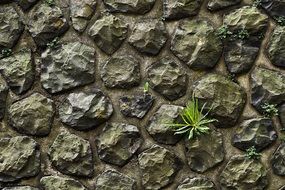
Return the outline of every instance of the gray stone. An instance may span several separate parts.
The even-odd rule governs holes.
[[[82,92],[72,93],[67,96],[62,102],[59,107],[59,116],[62,122],[78,130],[85,130],[94,128],[108,120],[111,116],[113,112],[113,107],[111,101],[108,97],[104,95],[102,91],[98,89],[93,89],[87,92]]]
[[[79,181],[69,178],[62,177],[56,176],[44,176],[46,177],[42,177],[40,180],[41,187],[45,190],[87,190]]]
[[[0,158],[1,162],[0,167],[0,182],[12,182],[24,178],[32,177],[38,174],[40,170],[40,152],[38,143],[31,138],[24,136],[16,136],[18,137],[6,138],[0,138]]]
[[[216,190],[215,185],[212,181],[207,178],[202,176],[203,177],[199,177],[187,178],[178,186],[176,190]]]
[[[216,34],[216,32],[211,23],[205,20],[197,19],[193,20],[181,20],[178,26],[173,35],[171,42],[171,46],[170,48],[174,55],[178,57],[182,61],[186,63],[190,68],[197,69],[210,69],[214,67],[218,62],[222,54],[222,48],[223,50],[222,42]]]
[[[284,143],[280,144],[278,148],[277,148],[272,156],[271,161],[272,171],[273,169],[274,174],[282,176],[285,176],[285,143],[283,142]]]
[[[142,144],[142,139],[139,131],[136,126],[123,123],[111,123],[106,125],[102,132],[96,140],[97,151],[100,159],[104,161],[115,165],[122,166],[127,163],[127,162],[136,152]]]
[[[125,1],[117,0],[103,0],[104,3],[106,7],[110,12],[121,13],[125,13],[140,14],[144,14],[150,11],[155,3],[155,0],[139,0],[135,1],[131,0],[123,0]]]
[[[218,11],[222,9],[229,8],[227,7],[233,6],[239,4],[240,4],[241,0],[210,0],[207,5],[207,8],[211,11]]]
[[[199,103],[202,105],[206,103],[205,107],[205,111],[210,110],[210,115],[219,121],[215,123],[216,127],[229,127],[234,126],[241,114],[244,108],[246,100],[246,94],[243,88],[226,77],[222,75],[218,74],[211,73],[205,75],[195,82],[193,86],[193,94],[199,99]]]
[[[2,77],[1,75],[0,78],[0,120],[2,120],[5,114],[6,102],[6,100],[8,92],[8,87],[5,81]]]
[[[140,65],[136,58],[132,56],[128,55],[123,55],[125,56],[114,56],[112,57],[102,65],[101,70],[101,77],[103,81],[105,86],[109,88],[131,88],[135,86],[139,85],[141,77],[140,72]]]
[[[42,54],[41,77],[41,81],[43,88],[47,90],[50,93],[56,93],[91,83],[95,80],[95,49],[82,43],[78,42],[72,42],[63,44],[53,49],[48,49]]]
[[[141,19],[136,23],[135,23],[134,27],[128,41],[133,47],[139,51],[139,52],[144,53],[151,55],[157,55],[160,51],[161,49],[164,45],[167,39],[167,35],[166,28],[163,22],[163,21],[156,19]]]
[[[261,106],[265,104],[265,103],[272,104],[279,104],[285,101],[285,74],[281,72],[273,70],[268,69],[263,67],[255,67],[250,76],[251,99],[251,103],[258,111],[262,112],[262,110]]]
[[[51,41],[55,38],[61,35],[67,30],[69,26],[67,20],[64,18],[63,13],[59,7],[55,6],[50,6],[46,3],[40,3],[34,7],[29,13],[28,18],[28,24],[27,22],[28,29],[32,36],[35,42],[38,46],[43,47],[45,46]]]
[[[162,188],[170,184],[174,181],[175,176],[182,166],[181,160],[172,152],[162,147],[157,145],[153,145],[153,146],[148,149],[147,149],[140,154],[138,158],[139,160],[139,165],[141,170],[142,176],[142,183],[144,187],[144,189],[149,190],[157,190]]]
[[[6,187],[1,190],[40,190],[38,188],[30,186],[17,186],[15,187]]]
[[[128,25],[121,19],[113,15],[107,15],[98,19],[90,28],[88,32],[89,36],[93,39],[97,46],[104,52],[109,55],[113,54],[121,45],[127,36],[128,29]]]
[[[70,16],[72,23],[72,25],[75,30],[79,32],[83,32],[87,26],[89,21],[93,15],[96,7],[96,0],[70,0]]]
[[[221,190],[228,190],[232,189],[239,190],[261,190],[266,188],[268,184],[268,180],[267,173],[265,166],[258,160],[254,159],[249,159],[244,156],[238,155],[231,157],[229,161],[221,173],[219,177],[220,182]]]
[[[106,170],[97,177],[96,182],[96,189],[105,190],[135,190],[137,189],[135,180],[125,175],[114,170]]]
[[[187,82],[187,76],[184,70],[180,64],[175,62],[174,60],[169,57],[164,57],[157,62],[153,63],[148,66],[146,70],[147,74],[147,77],[151,88],[159,93],[167,99],[170,100],[175,100],[185,95],[187,87],[186,88]]]
[[[65,174],[84,177],[91,177],[93,174],[93,164],[92,152],[91,148],[90,143],[86,140],[63,129],[56,138],[51,146],[50,146],[48,154],[52,164],[56,169]]]
[[[146,127],[146,129],[150,135],[156,141],[160,143],[171,145],[173,145],[177,143],[182,137],[181,135],[176,135],[174,134],[174,130],[170,127],[168,125],[173,123],[182,118],[179,116],[183,108],[182,106],[172,105],[162,104],[158,109],[153,115],[150,119],[148,124]]]
[[[261,0],[261,6],[268,14],[274,18],[279,17],[284,17],[285,15],[285,2],[282,0]]]
[[[221,133],[217,131],[212,129],[208,134],[204,134],[190,140],[188,139],[185,140],[186,151],[186,155],[188,162],[189,165],[191,169],[192,170],[199,173],[203,173],[212,168],[216,166],[224,160],[225,153],[224,155],[223,140],[222,135]]]
[[[35,71],[33,58],[30,49],[23,49],[18,52],[14,53],[10,56],[5,58],[0,59],[0,70],[2,74],[6,80],[11,90],[16,94],[21,94],[25,92],[30,89],[34,81]]]
[[[32,7],[32,6],[38,2],[38,0],[16,0],[16,1],[21,8],[25,11]]]
[[[266,148],[274,142],[276,141],[277,137],[277,133],[274,128],[272,120],[267,118],[255,118],[243,121],[235,131],[234,136],[233,134],[232,142],[233,146],[245,151],[253,146],[255,147],[257,151],[260,151]]]
[[[283,129],[285,129],[285,103],[284,103],[280,106],[279,111],[279,115],[280,121],[282,125]]]
[[[163,13],[164,18],[169,19],[179,19],[191,16],[197,15],[203,2],[202,0],[164,0],[163,5],[164,15]]]
[[[53,121],[54,109],[53,100],[50,99],[38,93],[33,93],[33,94],[25,98],[19,100],[15,102],[9,107],[8,112],[8,117],[9,125],[19,132],[28,135],[44,136],[49,134],[50,132]]]

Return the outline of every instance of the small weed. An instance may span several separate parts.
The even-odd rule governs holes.
[[[261,106],[263,113],[266,117],[269,117],[278,116],[278,109],[276,108],[277,106],[276,104],[272,104],[266,103]]]
[[[55,4],[54,0],[45,0],[46,3],[50,6],[54,6]]]
[[[149,90],[149,82],[145,82],[143,92],[144,90],[144,94],[148,94]]]
[[[249,159],[259,159],[261,157],[261,153],[258,153],[255,147],[253,146],[249,148],[246,150],[246,157]]]
[[[7,57],[11,55],[12,54],[12,50],[8,48],[4,48],[3,50],[2,48],[1,54],[3,57]]]
[[[278,25],[285,26],[285,17],[283,16],[275,16],[274,18],[276,21]]]
[[[249,38],[249,33],[246,29],[242,29],[238,31],[236,35],[237,38],[240,39],[244,40],[245,39]]]
[[[261,7],[262,3],[262,0],[254,0],[253,5],[255,7],[259,7],[257,8]]]
[[[47,43],[47,47],[51,49],[55,48],[59,43],[59,38],[57,37],[55,38],[51,41],[52,42]]]
[[[221,27],[217,29],[217,34],[219,38],[223,40],[228,38],[232,36],[233,34],[229,29],[227,26],[224,25],[222,26]]]

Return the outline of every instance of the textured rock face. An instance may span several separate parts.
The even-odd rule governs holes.
[[[142,140],[141,136],[137,127],[135,126],[123,123],[110,123],[112,124],[107,124],[100,135],[96,140],[97,149],[98,153],[100,159],[108,163],[121,166],[127,163],[127,162],[133,155],[138,149],[141,146]]]
[[[282,176],[285,176],[285,144],[283,141],[283,143],[279,145],[279,146],[272,156],[271,161],[271,163],[274,174]]]
[[[282,0],[262,0],[261,2],[261,6],[270,16],[275,17],[280,17],[285,16],[285,12],[284,10],[285,6],[285,2]]]
[[[238,155],[231,157],[231,158],[220,175],[220,177],[219,175],[221,188],[223,190],[235,189],[242,190],[246,190],[250,189],[255,190],[265,189],[265,188],[268,184],[267,172],[265,168],[261,162],[257,160],[253,159],[247,159],[245,156]]]
[[[282,125],[283,128],[285,128],[285,103],[284,103],[280,106],[279,111],[279,115],[280,121]]]
[[[0,138],[0,157],[1,161],[0,168],[0,182],[12,182],[24,178],[31,177],[37,175],[40,170],[40,155],[39,146],[36,141],[28,137],[24,136],[16,136],[18,137],[6,138]]]
[[[29,32],[30,32],[35,41],[38,46],[44,46],[51,41],[56,37],[61,35],[68,29],[68,25],[67,21],[64,17],[62,12],[60,8],[55,6],[51,7],[46,3],[41,3],[36,6],[29,12],[28,25]]]
[[[56,176],[45,176],[40,179],[40,183],[43,189],[46,190],[87,190],[79,181],[71,179],[72,178],[67,178]]]
[[[116,190],[133,190],[137,189],[135,180],[123,174],[113,170],[108,170],[99,175],[96,181],[96,189],[109,190],[113,189]]]
[[[274,104],[279,104],[283,102],[285,98],[285,75],[281,72],[276,71],[261,67],[256,67],[252,72],[250,76],[251,96],[251,104],[260,111],[262,111],[261,106],[265,104],[265,103]]]
[[[127,36],[128,26],[124,21],[117,17],[112,15],[106,15],[97,20],[90,28],[88,33],[90,36],[94,41],[99,48],[104,52],[109,55],[113,54],[121,45]]]
[[[72,25],[75,30],[79,32],[83,32],[88,24],[88,23],[92,16],[95,10],[96,6],[96,0],[70,0],[70,16],[72,21]]]
[[[93,165],[92,152],[91,147],[89,142],[80,137],[70,133],[65,130],[58,135],[53,143],[50,147],[48,152],[52,165],[58,170],[65,174],[79,176],[91,177],[93,174]]]
[[[21,34],[24,28],[24,26],[19,16],[14,8],[10,5],[1,5],[0,10],[0,50],[2,50],[4,48],[11,48],[15,45]]]
[[[39,190],[39,189],[34,187],[28,186],[19,186],[15,187],[8,187],[2,189],[4,190]]]
[[[103,92],[98,89],[93,89],[88,92],[84,92],[72,93],[67,96],[63,101],[59,107],[59,116],[62,122],[78,130],[84,130],[91,129],[101,124],[109,119],[113,112],[113,107],[111,102],[109,98],[103,94]]]
[[[147,77],[151,88],[159,93],[166,98],[170,100],[175,100],[185,95],[187,87],[186,86],[187,80],[187,76],[185,72],[179,63],[177,63],[169,57],[165,57],[163,58],[157,62],[153,63],[147,67]]]
[[[203,1],[201,0],[164,0],[163,5],[164,14],[164,18],[169,19],[178,19],[187,17],[197,15],[201,6]]]
[[[104,3],[106,7],[110,12],[129,13],[140,14],[144,14],[150,11],[152,8],[155,2],[155,0],[139,0],[135,1],[131,0],[123,0],[125,1],[117,0],[103,0]]]
[[[215,185],[214,183],[207,178],[205,177],[194,177],[192,178],[187,178],[178,186],[176,190],[216,190]]]
[[[167,34],[165,26],[163,22],[163,21],[156,19],[144,19],[136,23],[130,36],[128,41],[132,46],[140,52],[152,55],[157,55],[160,51],[161,49],[164,45],[167,39]]]
[[[8,88],[6,83],[4,79],[0,76],[0,120],[2,120],[4,116],[5,112],[6,104],[6,100],[8,92]]]
[[[32,7],[32,6],[38,2],[38,0],[17,0],[18,5],[25,11]]]
[[[9,107],[8,113],[9,121],[9,125],[19,132],[24,134],[31,135],[44,136],[49,134],[50,132],[53,120],[54,110],[53,101],[38,93],[35,93],[25,98],[15,102]]]
[[[182,20],[179,24],[177,29],[175,31],[171,43],[171,50],[180,60],[184,62],[190,67],[194,69],[208,69],[212,68],[216,65],[220,58],[222,53],[222,43],[218,36],[217,36],[215,31],[213,27],[208,21],[204,20]]]
[[[246,120],[241,123],[239,127],[236,131],[232,139],[232,142],[234,146],[240,149],[245,151],[247,149],[253,146],[255,147],[257,151],[260,151],[266,148],[274,142],[277,138],[277,133],[275,130],[272,122],[271,119],[263,118],[256,118],[252,119]]]
[[[219,74],[208,74],[203,76],[200,80],[196,81],[193,87],[193,94],[199,99],[199,103],[203,104],[206,103],[205,109],[208,110],[212,107],[211,111],[211,115],[218,120],[216,127],[229,127],[234,125],[238,119],[242,112],[245,105],[246,95],[242,87],[223,76]]]
[[[88,84],[94,81],[95,77],[95,64],[94,66],[95,58],[95,49],[84,44],[79,42],[73,42],[69,43],[66,43],[54,48],[55,49],[49,49],[42,54],[41,77],[41,81],[43,88],[47,90],[50,93],[56,93],[76,87]]]
[[[0,60],[0,70],[2,74],[6,80],[10,88],[13,92],[17,94],[21,94],[27,91],[32,86],[34,79],[34,75],[35,75],[32,55],[30,49],[22,49],[22,50],[16,53],[15,53],[11,56],[4,58]]]
[[[224,158],[224,154],[223,141],[222,135],[220,132],[213,130],[208,134],[202,135],[192,140],[185,140],[186,151],[186,155],[188,162],[189,165],[192,170],[199,173],[202,173],[222,162]]]
[[[142,183],[145,189],[150,190],[157,190],[173,182],[175,176],[179,170],[182,165],[182,164],[179,158],[173,153],[166,149],[162,147],[157,145],[153,145],[152,147],[146,150],[139,155],[139,163],[142,175]]]
[[[151,118],[148,125],[147,124],[146,129],[151,136],[155,140],[160,143],[173,145],[174,144],[175,144],[180,140],[182,136],[180,135],[174,135],[174,131],[167,124],[171,124],[180,119],[179,115],[180,113],[183,109],[184,108],[180,106],[163,104],[154,114]]]
[[[140,75],[140,65],[136,58],[132,56],[116,56],[111,58],[106,62],[102,65],[101,72],[101,77],[103,81],[105,86],[111,88],[130,88],[139,85],[141,76]]]
[[[212,11],[217,11],[222,9],[227,8],[231,6],[233,6],[238,4],[242,1],[240,0],[210,0],[207,5],[207,8]]]

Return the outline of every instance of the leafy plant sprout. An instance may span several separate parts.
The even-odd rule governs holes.
[[[249,148],[246,150],[246,157],[249,159],[259,159],[261,157],[261,153],[258,153],[255,147],[253,146]]]
[[[55,4],[54,0],[45,0],[46,3],[50,6],[56,5]]]
[[[262,0],[254,0],[253,5],[255,7],[261,7],[262,3]]]
[[[145,82],[143,92],[144,90],[144,94],[148,94],[149,90],[149,82]]]
[[[226,39],[232,35],[234,34],[229,30],[230,29],[226,26],[225,25],[221,26],[219,29],[218,27],[217,33],[218,37],[223,40]]]
[[[1,50],[1,54],[3,57],[7,57],[11,55],[12,54],[12,50],[8,48],[5,48]]]
[[[59,43],[59,38],[57,37],[55,38],[51,41],[52,42],[47,43],[47,47],[51,49],[55,48]]]
[[[276,21],[278,25],[285,26],[285,17],[283,16],[275,16],[274,18]]]
[[[238,31],[237,35],[236,35],[238,39],[243,39],[241,40],[249,38],[249,33],[246,29],[242,29]]]
[[[173,134],[186,134],[189,140],[199,136],[205,134],[209,133],[210,129],[208,126],[209,124],[218,121],[215,119],[211,119],[207,118],[211,109],[205,114],[203,114],[203,111],[206,105],[206,103],[202,106],[201,110],[199,110],[199,106],[198,99],[197,99],[193,97],[191,101],[188,102],[186,106],[182,111],[180,115],[182,121],[177,123],[169,124],[168,126],[174,129],[175,133]]]
[[[271,117],[278,116],[278,109],[276,108],[277,106],[276,104],[272,104],[266,103],[261,106],[263,113],[266,117]]]

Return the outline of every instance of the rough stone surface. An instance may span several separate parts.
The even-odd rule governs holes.
[[[156,19],[145,19],[138,22],[137,22],[133,28],[133,29],[128,41],[132,46],[140,52],[152,55],[157,55],[160,51],[161,49],[164,45],[167,39],[167,35],[166,28],[163,22],[163,21]]]
[[[228,7],[236,5],[240,3],[242,1],[240,0],[210,0],[207,5],[207,8],[211,11],[218,11],[222,9],[228,8]]]
[[[202,173],[206,171],[220,163],[224,160],[224,154],[223,141],[222,134],[216,130],[212,130],[208,133],[210,134],[205,134],[191,140],[185,140],[186,151],[186,155],[188,162],[189,165],[192,170],[199,173]]]
[[[96,184],[96,189],[109,190],[113,189],[114,190],[136,190],[136,184],[135,180],[125,175],[114,170],[108,170],[106,171],[105,171],[97,177]]]
[[[153,96],[149,94],[144,94],[146,95],[140,95],[126,96],[120,97],[119,102],[120,110],[123,115],[127,117],[135,117],[141,119],[144,117],[152,106],[154,101],[155,100]]]
[[[4,79],[0,76],[0,120],[2,120],[5,114],[6,102],[6,100],[8,92],[8,88],[6,83]]]
[[[199,177],[187,178],[178,186],[176,190],[216,190],[215,185],[214,183],[207,178],[202,176],[203,177]]]
[[[271,163],[274,174],[282,176],[285,176],[285,144],[283,141],[283,143],[279,145],[279,146],[276,150],[272,156],[271,161]]]
[[[141,170],[142,176],[142,183],[145,189],[150,190],[157,190],[173,182],[175,176],[180,169],[182,165],[182,164],[179,158],[172,152],[162,147],[157,145],[153,145],[152,147],[144,151],[140,154],[138,158],[139,160],[139,165]]]
[[[14,187],[8,187],[2,189],[4,190],[39,190],[39,189],[34,187],[28,186],[18,186]]]
[[[49,134],[50,132],[53,121],[54,109],[53,100],[50,99],[38,93],[35,93],[14,103],[8,108],[9,125],[19,132],[24,134],[31,135],[44,136]]]
[[[277,17],[283,17],[285,16],[285,12],[284,10],[285,6],[285,2],[282,0],[261,0],[261,6],[268,14],[274,18]]]
[[[132,56],[128,56],[124,55],[125,56],[116,56],[112,57],[102,65],[101,72],[101,77],[103,81],[105,86],[111,88],[131,88],[135,86],[139,85],[141,77],[140,74],[140,65],[136,58]]]
[[[176,55],[179,59],[187,64],[190,68],[197,69],[208,69],[212,68],[216,65],[220,58],[222,54],[222,42],[216,34],[216,32],[211,23],[205,20],[201,20],[197,19],[198,20],[181,20],[178,26],[173,35],[171,42],[171,46],[170,48],[174,55]]]
[[[39,1],[37,0],[18,0],[16,1],[21,8],[25,11],[26,11],[30,8]]]
[[[0,138],[0,160],[2,161],[0,165],[0,182],[12,182],[20,179],[25,178],[31,177],[37,175],[40,170],[40,153],[39,146],[36,141],[31,138],[24,136],[16,136],[18,137],[6,138]]]
[[[282,125],[282,126],[285,130],[285,103],[284,103],[280,106],[279,111],[279,115],[280,121]]]
[[[75,30],[79,32],[83,32],[87,26],[89,21],[93,15],[96,7],[96,0],[70,0],[70,16],[72,23],[72,25]]]
[[[56,37],[60,36],[61,35],[67,30],[69,26],[67,20],[64,18],[63,13],[59,7],[55,6],[51,7],[46,3],[41,3],[37,5],[29,12],[28,21],[28,29],[35,41],[38,46],[43,47],[45,46]]]
[[[88,32],[89,36],[93,39],[97,46],[104,52],[109,55],[113,54],[121,45],[127,36],[128,26],[123,20],[115,16],[111,15],[106,15],[97,20],[96,21],[91,27]]]
[[[56,176],[45,176],[40,179],[40,183],[43,189],[46,190],[87,190],[79,181],[69,178],[62,177]]]
[[[275,130],[272,122],[271,119],[263,118],[253,118],[255,119],[251,119],[243,121],[236,130],[232,139],[233,146],[245,151],[247,149],[253,146],[255,147],[257,151],[260,151],[266,148],[274,142],[277,138],[277,133]]]
[[[111,102],[109,98],[103,94],[102,90],[96,89],[92,89],[88,91],[90,92],[85,92],[71,93],[64,99],[59,107],[59,116],[62,122],[78,130],[84,130],[91,129],[103,123],[109,119],[113,112],[113,107]]]
[[[15,53],[11,56],[4,58],[3,57],[0,61],[0,70],[2,74],[6,80],[10,88],[13,92],[17,94],[21,94],[25,92],[30,89],[33,83],[34,79],[35,72],[32,54],[30,49],[23,49],[16,53]]]
[[[155,62],[149,65],[146,70],[147,73],[147,77],[151,88],[159,93],[166,98],[170,100],[175,100],[185,95],[187,87],[186,88],[187,80],[187,76],[181,65],[169,57],[165,57],[156,62]]]
[[[231,157],[229,161],[219,176],[221,188],[223,190],[233,189],[244,190],[252,189],[250,190],[258,190],[265,189],[265,188],[268,184],[267,172],[266,169],[262,163],[258,160],[252,159],[248,159],[244,156],[238,155]]]
[[[264,67],[256,67],[251,73],[250,77],[251,97],[251,104],[258,110],[262,112],[261,106],[265,104],[265,103],[274,104],[278,104],[282,103],[285,99],[285,74],[282,73],[277,71],[268,69]]]
[[[193,94],[199,99],[199,103],[202,105],[206,103],[205,110],[212,108],[210,112],[211,115],[219,121],[215,125],[218,127],[229,127],[234,125],[237,121],[242,112],[245,105],[246,99],[246,94],[243,88],[229,79],[222,75],[218,74],[212,74],[208,74],[204,76],[195,82],[193,88]]]
[[[144,14],[150,11],[155,3],[155,0],[139,0],[135,1],[131,0],[127,0],[123,1],[119,0],[103,0],[104,3],[106,7],[110,12],[121,13],[127,13],[140,14]]]
[[[167,124],[171,124],[181,119],[179,115],[183,108],[182,106],[172,105],[162,104],[158,109],[153,115],[150,119],[148,125],[145,127],[148,132],[152,137],[156,141],[160,143],[172,145],[176,144],[181,138],[183,136],[179,135],[174,135],[174,131]]]
[[[127,162],[136,152],[142,143],[142,139],[139,131],[136,126],[123,123],[111,123],[106,125],[102,132],[96,140],[97,150],[100,159],[104,161],[115,165],[122,166],[127,163]]]
[[[50,93],[56,93],[76,87],[88,84],[93,82],[95,78],[95,49],[82,43],[78,42],[71,42],[60,45],[53,49],[49,49],[42,54],[41,77],[41,81],[43,88],[47,90]]]

